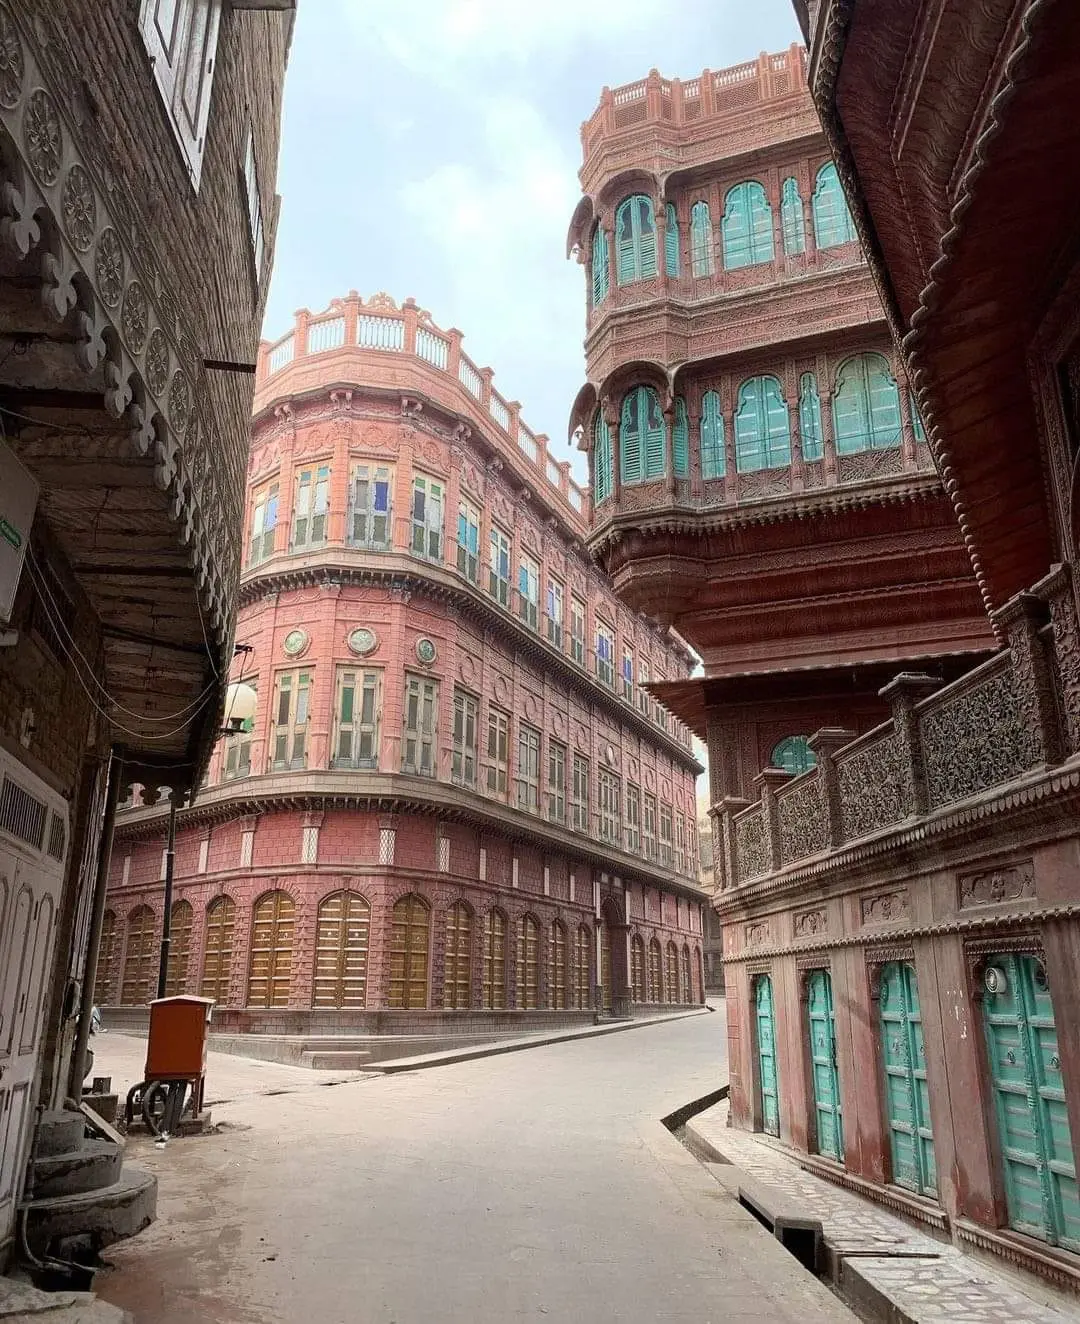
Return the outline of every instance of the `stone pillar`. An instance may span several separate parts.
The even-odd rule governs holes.
[[[843,835],[840,808],[840,797],[835,757],[837,751],[855,739],[856,731],[838,727],[821,728],[810,737],[808,743],[817,758],[819,775],[822,779],[823,799],[826,816],[826,838],[828,847],[833,850],[843,843]]]
[[[890,356],[890,367],[897,383],[902,423],[901,449],[903,469],[912,471],[917,466],[916,443],[907,379],[903,366],[896,358]]]
[[[826,485],[835,486],[839,481],[838,459],[836,449],[831,390],[820,390],[820,378],[819,381],[819,397],[821,413],[823,451]]]
[[[992,615],[994,626],[1006,631],[1022,716],[1030,723],[1037,759],[1047,765],[1061,762],[1063,743],[1055,698],[1055,683],[1040,631],[1049,623],[1049,613],[1045,603],[1032,592],[1021,592]]]
[[[665,405],[663,410],[664,428],[664,437],[665,489],[669,495],[674,495],[676,484],[674,469],[674,433],[675,411],[674,399],[670,399]]]
[[[1064,726],[1063,737],[1066,749],[1072,754],[1080,750],[1080,614],[1078,614],[1074,580],[1069,566],[1058,564],[1032,590],[1048,604],[1061,698]]]
[[[721,857],[726,879],[726,887],[730,889],[738,886],[739,881],[734,826],[734,817],[750,806],[750,802],[742,797],[724,795],[718,807],[713,809],[713,813],[719,812],[722,828],[722,852]]]
[[[608,427],[611,440],[612,474],[612,496],[613,504],[617,508],[621,500],[621,457],[619,427],[619,412],[614,406],[609,397],[605,397],[601,402],[601,408],[604,419]]]
[[[666,206],[661,198],[653,198],[657,237],[657,260],[660,293],[666,296],[668,289],[668,280],[666,254],[666,243],[667,225]]]
[[[781,854],[778,807],[776,799],[776,792],[791,779],[791,775],[783,769],[766,767],[754,778],[754,785],[758,788],[766,829],[766,848],[768,860],[768,873],[777,872],[781,867]]]
[[[921,737],[915,706],[942,686],[942,678],[920,673],[902,673],[878,692],[891,704],[894,729],[905,751],[909,784],[909,812],[917,816],[924,815],[930,810]]]
[[[700,500],[703,495],[703,481],[701,469],[701,410],[699,397],[695,396],[692,407],[689,398],[687,402],[688,428],[689,432],[689,457],[690,493],[692,498]]]

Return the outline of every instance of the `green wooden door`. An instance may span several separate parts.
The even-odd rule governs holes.
[[[936,1164],[929,1106],[929,1096],[916,973],[911,964],[895,962],[882,966],[879,1003],[886,1100],[891,1140],[893,1182],[921,1194],[937,1196]]]
[[[984,993],[984,1020],[1010,1226],[1018,1230],[1073,1250],[1080,1250],[1080,1203],[1051,998],[1043,965],[1031,955],[1004,954],[989,957],[987,970],[998,972],[995,990]]]
[[[755,1000],[758,1065],[758,1081],[763,1132],[779,1137],[779,1114],[775,1044],[775,1026],[771,978],[766,974],[755,979]]]
[[[817,1131],[817,1147],[820,1154],[842,1161],[844,1153],[840,1093],[836,1057],[835,1027],[831,979],[829,972],[818,970],[808,974],[808,1016]]]

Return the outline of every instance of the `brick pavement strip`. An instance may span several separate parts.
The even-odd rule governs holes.
[[[891,1308],[890,1320],[903,1324],[1080,1324],[1080,1307],[1063,1298],[1047,1305],[1026,1294],[1009,1278],[942,1241],[931,1237],[892,1212],[807,1171],[777,1143],[728,1127],[726,1101],[692,1118],[686,1129],[739,1170],[803,1202],[807,1216],[820,1218],[826,1244],[841,1261],[840,1286],[846,1297],[880,1316]],[[729,1190],[735,1184],[732,1173],[713,1172]]]

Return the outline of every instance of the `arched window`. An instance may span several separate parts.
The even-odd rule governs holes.
[[[665,1001],[669,1003],[676,1003],[680,1002],[679,991],[679,956],[677,947],[673,941],[669,941],[666,950],[665,975]]]
[[[804,460],[815,461],[823,458],[823,438],[820,403],[814,374],[809,372],[801,374],[800,381],[799,410],[799,424]]]
[[[701,438],[701,455],[702,477],[706,479],[725,476],[726,467],[724,426],[719,393],[713,391],[707,391],[702,399]]]
[[[596,307],[606,299],[609,291],[609,244],[607,232],[598,224],[593,234],[590,260],[592,303]]]
[[[124,959],[121,998],[121,1006],[138,1006],[147,1004],[150,1000],[154,947],[157,926],[153,913],[148,906],[142,905],[132,910],[127,921],[127,939]]]
[[[640,936],[636,935],[632,938],[631,949],[631,988],[632,1000],[636,1003],[644,1003],[646,995],[645,970],[645,953],[644,942]]]
[[[170,915],[170,947],[166,970],[165,996],[170,997],[185,993],[193,926],[193,912],[191,904],[185,900],[179,900],[172,905]]]
[[[681,990],[683,1002],[688,1004],[694,1002],[691,956],[689,946],[684,944],[682,952],[682,983]]]
[[[484,928],[483,971],[483,1006],[488,1009],[504,1009],[506,1004],[506,918],[500,911],[493,909],[486,914]]]
[[[790,433],[787,407],[782,395],[780,383],[775,377],[765,376],[746,380],[740,386],[734,424],[737,469],[741,473],[790,465]]]
[[[878,353],[865,353],[846,360],[839,368],[833,402],[836,449],[839,454],[849,454],[870,449],[881,449],[900,446],[902,426],[899,392],[886,360]]]
[[[464,1009],[471,1007],[472,943],[472,917],[468,906],[462,901],[458,901],[447,911],[444,971],[443,1006],[447,1009]]]
[[[784,249],[786,255],[802,254],[805,249],[805,231],[803,205],[796,179],[790,176],[783,182],[781,200],[781,214]]]
[[[428,1006],[428,978],[430,951],[430,909],[425,900],[418,895],[409,894],[397,901],[393,907],[389,954],[389,975],[388,1006],[392,1008],[421,1009]]]
[[[620,445],[620,469],[622,483],[631,484],[663,476],[665,471],[664,456],[664,420],[659,398],[655,389],[645,386],[639,386],[630,390],[624,398],[621,413],[619,441]]]
[[[248,985],[247,1005],[253,1007],[284,1007],[288,1005],[291,981],[292,957],[295,923],[295,904],[291,896],[282,891],[272,891],[259,899],[253,908],[250,970]]]
[[[685,398],[677,397],[675,403],[675,410],[673,428],[673,446],[674,476],[679,477],[689,477],[689,424]]]
[[[612,494],[613,484],[613,472],[610,428],[601,409],[597,409],[593,427],[594,439],[593,462],[594,496],[595,504],[599,505]]]
[[[566,1010],[568,1005],[567,998],[568,985],[567,976],[567,940],[565,927],[558,921],[553,921],[551,929],[550,964],[548,987],[548,1005],[555,1010]]]
[[[806,737],[800,735],[785,738],[776,744],[770,756],[770,766],[781,769],[793,775],[800,775],[816,766],[816,757],[810,748]]]
[[[645,195],[634,195],[622,201],[617,209],[615,227],[618,283],[622,285],[657,276],[657,246],[656,229],[652,199]]]
[[[838,177],[836,167],[831,161],[819,168],[812,200],[812,210],[816,245],[820,249],[836,246],[856,240],[856,231]]]
[[[711,217],[708,203],[702,200],[695,203],[691,210],[690,249],[692,274],[696,277],[713,275],[713,238]]]
[[[103,917],[98,960],[94,991],[94,1003],[99,1006],[111,1005],[115,1002],[118,967],[120,931],[115,914],[112,910],[106,910]]]
[[[591,984],[592,952],[592,934],[587,926],[581,924],[575,933],[573,1006],[578,1009],[586,1009],[591,1006],[592,998]]]
[[[370,905],[359,893],[345,890],[327,896],[319,905],[317,913],[315,968],[313,1006],[318,1007],[341,1008],[362,1008],[366,1006],[366,985],[370,928]]]
[[[662,957],[660,944],[657,938],[650,939],[648,954],[648,1002],[653,1003],[659,1003],[662,999]]]
[[[201,996],[212,998],[219,1004],[228,1004],[229,997],[235,916],[235,903],[230,897],[222,895],[215,899],[209,906],[206,913],[206,933],[202,980],[200,990]]]
[[[679,277],[679,234],[676,208],[674,204],[669,202],[666,206],[665,257],[665,272],[670,277]]]
[[[726,196],[722,228],[722,242],[725,269],[735,269],[774,260],[774,248],[771,209],[763,186],[755,181],[745,181],[732,188]]]
[[[518,927],[516,972],[516,1004],[519,1009],[536,1009],[539,1005],[539,942],[540,930],[538,921],[530,915],[525,915],[519,920]]]

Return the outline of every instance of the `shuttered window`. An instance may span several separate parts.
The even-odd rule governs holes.
[[[665,990],[665,1001],[669,1003],[676,1003],[680,1002],[679,991],[679,957],[678,950],[674,942],[668,942],[666,950],[665,973],[666,977]]]
[[[665,272],[670,277],[678,277],[680,273],[680,247],[678,222],[676,208],[673,203],[667,203],[666,208],[665,255]]]
[[[676,397],[673,429],[673,446],[674,476],[684,478],[689,476],[689,421],[685,400],[681,397]]]
[[[179,900],[172,905],[170,916],[170,946],[166,972],[165,996],[172,997],[186,992],[187,977],[193,928],[193,912],[191,904],[185,900]]]
[[[783,182],[781,200],[781,215],[784,249],[786,255],[802,254],[805,249],[805,227],[802,201],[795,177],[789,177]]]
[[[518,615],[533,631],[538,630],[539,622],[539,601],[540,567],[535,558],[523,552],[519,558],[518,573]]]
[[[575,933],[572,1002],[575,1009],[586,1009],[592,1004],[592,951],[593,943],[591,930],[585,925],[580,925]]]
[[[519,809],[535,814],[539,814],[540,750],[540,731],[524,723],[520,723],[518,741],[517,788],[517,805]]]
[[[307,738],[310,715],[312,680],[310,671],[279,673],[272,736],[271,764],[273,771],[306,767]]]
[[[374,768],[378,766],[381,672],[377,670],[355,670],[350,668],[339,671],[334,740],[334,767]]]
[[[657,276],[657,244],[656,227],[652,199],[645,195],[635,195],[623,200],[617,209],[615,227],[617,251],[617,281],[621,285]]]
[[[548,983],[548,1003],[553,1010],[567,1010],[567,940],[565,927],[558,921],[553,921],[551,928],[551,940],[549,956],[550,961]]]
[[[338,1008],[363,1008],[366,1003],[370,924],[370,905],[359,893],[346,890],[332,894],[320,902],[317,913],[315,970],[313,1006],[317,1007]]]
[[[393,479],[392,471],[389,467],[366,464],[358,464],[353,467],[350,488],[349,536],[352,543],[373,550],[389,550],[392,539],[392,512],[391,508]]]
[[[805,736],[786,737],[775,745],[770,756],[770,766],[782,769],[795,777],[816,766],[816,758]]]
[[[281,891],[273,891],[260,898],[253,908],[250,971],[248,985],[247,1006],[264,1008],[288,1006],[291,980],[295,923],[295,904],[291,896]]]
[[[745,181],[732,188],[726,196],[722,228],[722,242],[725,269],[736,269],[774,260],[774,248],[771,209],[763,186],[755,181]]]
[[[329,506],[330,465],[321,465],[316,468],[301,470],[298,476],[295,502],[292,543],[294,548],[300,548],[320,545],[326,541]]]
[[[664,476],[665,470],[664,420],[659,398],[652,387],[640,386],[633,389],[625,396],[622,407],[620,426],[620,469],[622,482],[630,484]]]
[[[878,354],[866,353],[846,360],[839,369],[833,400],[834,422],[837,454],[849,454],[871,449],[882,449],[900,446],[902,426],[899,391],[885,358]]]
[[[548,791],[547,796],[547,815],[550,820],[561,823],[566,821],[566,746],[553,739],[549,739]]]
[[[389,955],[389,974],[388,1007],[398,1009],[425,1009],[428,1001],[428,974],[430,951],[430,911],[423,899],[413,893],[398,900],[393,906]]]
[[[206,931],[202,981],[200,989],[201,996],[211,998],[220,1004],[227,1004],[229,997],[235,918],[235,904],[230,897],[220,896],[211,903],[206,912]]]
[[[713,275],[713,237],[712,222],[708,203],[702,200],[695,203],[691,210],[690,245],[692,275],[696,277]]]
[[[509,534],[492,524],[489,540],[489,593],[501,606],[509,607],[511,568],[511,540]]]
[[[148,906],[139,906],[129,914],[127,925],[127,938],[124,958],[121,1006],[139,1006],[148,1004],[151,994],[151,977],[154,972],[154,951],[157,928],[155,917]]]
[[[463,500],[459,502],[457,552],[457,566],[459,571],[474,584],[479,581],[479,543],[481,519],[479,511],[469,502]]]
[[[694,1000],[691,955],[689,947],[684,945],[682,952],[682,961],[681,1000],[685,1003],[690,1003]]]
[[[454,689],[454,720],[452,738],[452,761],[451,770],[452,780],[457,784],[475,788],[477,763],[477,731],[479,716],[479,700],[474,696],[460,689]]]
[[[530,915],[524,915],[519,922],[518,931],[516,972],[516,1006],[520,1009],[535,1009],[539,1007],[539,963],[540,929],[538,921]]]
[[[598,225],[593,234],[590,263],[592,300],[593,306],[598,306],[607,298],[609,287],[609,244],[607,232]]]
[[[121,932],[116,915],[111,909],[104,912],[99,948],[98,963],[94,989],[94,1003],[99,1006],[114,1005],[117,997],[117,978],[119,971],[119,957]]]
[[[631,995],[634,1003],[644,1003],[646,995],[645,972],[645,953],[644,942],[640,936],[636,935],[632,938],[631,949]]]
[[[510,719],[507,713],[490,705],[489,710],[486,773],[486,787],[489,794],[505,799],[508,789],[509,745],[509,731]]]
[[[751,378],[740,385],[734,425],[737,467],[739,472],[747,472],[790,465],[790,431],[787,407],[782,395],[780,383],[774,376]]]
[[[221,0],[142,0],[139,16],[140,32],[151,60],[153,76],[195,189],[199,188],[211,99],[212,84],[222,6]]]
[[[438,686],[436,682],[416,676],[408,676],[406,682],[404,721],[404,736],[402,746],[402,771],[424,776],[435,776],[437,707],[438,703]]]
[[[447,1009],[468,1009],[471,1005],[472,944],[472,915],[466,903],[458,900],[447,912],[444,969],[443,1005]]]
[[[612,454],[610,428],[602,412],[598,410],[594,422],[593,478],[594,484],[594,504],[599,505],[611,495],[613,488]]]
[[[834,164],[829,161],[818,170],[812,201],[812,211],[816,246],[822,249],[854,241],[857,237],[855,229]]]
[[[506,1008],[506,918],[500,911],[492,909],[485,918],[484,933],[482,990],[484,1008],[496,1010]]]
[[[423,476],[414,476],[411,517],[411,550],[414,555],[439,563],[442,558],[442,543],[444,488],[440,482]]]
[[[799,424],[803,457],[806,461],[815,461],[823,458],[823,438],[820,403],[815,377],[813,373],[803,373],[800,378],[799,413]]]
[[[650,1003],[660,1003],[662,995],[662,958],[660,945],[658,940],[654,938],[649,942],[647,974],[648,983],[647,988],[647,998]]]
[[[707,479],[725,476],[726,466],[724,426],[720,398],[716,391],[707,391],[702,398],[702,413],[700,434],[702,477]]]
[[[573,763],[573,779],[571,804],[572,816],[572,824],[575,829],[585,832],[589,831],[589,759],[582,755],[575,753]]]
[[[278,519],[279,501],[279,484],[275,482],[270,484],[255,496],[252,515],[252,521],[248,552],[248,565],[254,565],[272,556],[275,549],[275,536]]]

